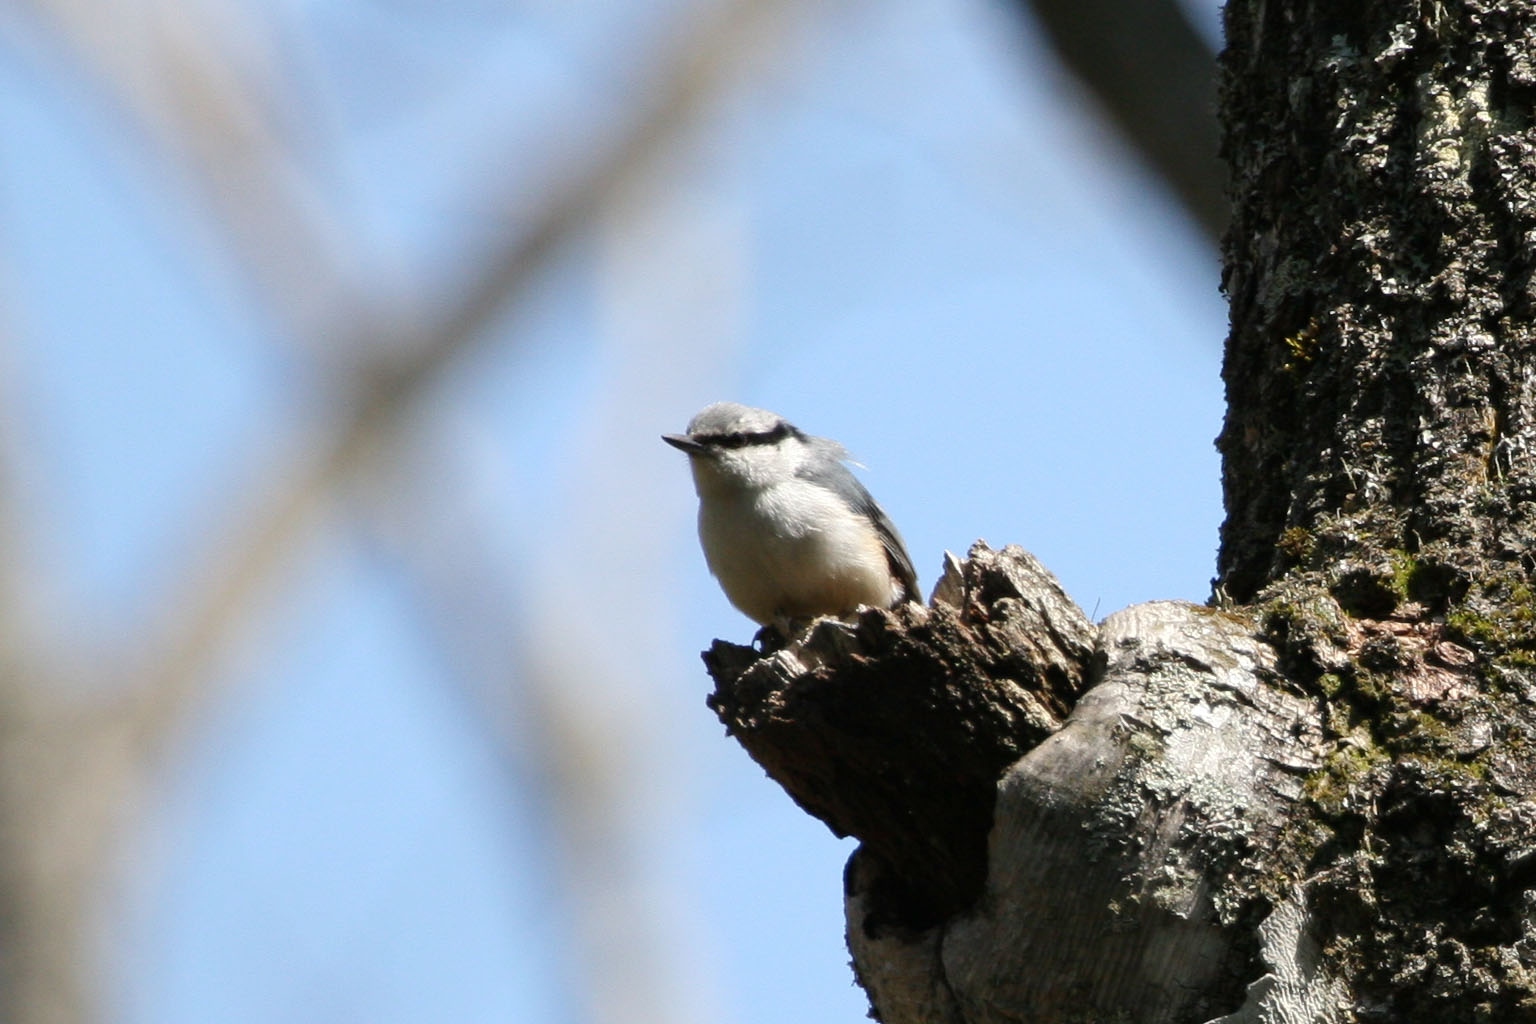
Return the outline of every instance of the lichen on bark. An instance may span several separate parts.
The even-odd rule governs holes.
[[[1277,877],[1300,888],[1323,970],[1344,982],[1350,997],[1341,1020],[1527,1020],[1536,1010],[1532,852],[1536,634],[1531,582],[1536,565],[1536,343],[1532,343],[1536,256],[1536,6],[1526,2],[1337,5],[1236,0],[1227,6],[1221,94],[1235,211],[1223,254],[1232,325],[1224,370],[1229,410],[1221,439],[1227,509],[1216,585],[1222,598],[1255,603],[1288,680],[1322,707],[1328,741],[1290,826],[1290,857]]]
[[[1229,412],[1221,437],[1227,510],[1217,582],[1232,600],[1249,602],[1280,574],[1299,568],[1325,572],[1353,613],[1379,617],[1391,612],[1390,590],[1352,584],[1390,574],[1391,551],[1410,552],[1422,565],[1425,606],[1436,612],[1460,599],[1490,562],[1536,565],[1536,474],[1527,455],[1536,436],[1536,347],[1532,343],[1532,267],[1536,265],[1536,147],[1529,45],[1536,12],[1525,2],[1396,5],[1233,2],[1227,8],[1222,100],[1226,153],[1233,176],[1234,216],[1223,253],[1232,324],[1225,369]],[[1296,529],[1311,537],[1300,563],[1282,539]]]

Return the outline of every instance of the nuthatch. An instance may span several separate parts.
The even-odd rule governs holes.
[[[688,454],[700,503],[698,527],[706,562],[732,604],[756,622],[786,631],[789,620],[847,613],[862,605],[886,608],[920,597],[911,560],[891,520],[843,463],[850,456],[840,443],[806,434],[773,412],[726,402],[708,405],[691,420],[684,435],[663,435],[663,440]]]

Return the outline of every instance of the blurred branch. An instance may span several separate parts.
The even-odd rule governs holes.
[[[1225,172],[1218,155],[1219,137],[1216,115],[1215,56],[1191,24],[1179,0],[1019,0],[1020,6],[1034,13],[1060,59],[1100,102],[1109,120],[1174,194],[1190,216],[1213,241],[1220,239],[1229,215],[1225,192]]]
[[[603,325],[599,330],[610,382],[588,397],[576,431],[547,437],[570,480],[543,495],[544,511],[515,552],[507,550],[507,493],[517,487],[501,475],[505,452],[479,452],[472,441],[481,410],[436,418],[358,490],[349,516],[401,574],[446,668],[451,690],[467,705],[465,719],[489,735],[513,790],[532,798],[548,859],[538,867],[568,909],[572,941],[556,944],[587,1020],[597,1024],[668,1024],[721,1019],[709,982],[689,967],[675,913],[658,913],[690,899],[647,853],[670,840],[677,757],[662,694],[655,655],[667,616],[655,599],[673,534],[660,523],[684,504],[673,477],[644,469],[670,463],[647,425],[666,419],[740,329],[739,212],[713,193],[706,175],[671,154],[634,177],[597,217]],[[626,609],[604,620],[600,645],[590,642],[593,608]],[[610,515],[615,493],[633,506],[619,524]],[[668,371],[654,374],[659,350],[668,354]]]
[[[24,662],[29,653],[26,581],[32,577],[27,564],[34,549],[23,517],[17,513],[17,495],[21,492],[18,465],[21,448],[18,411],[23,407],[11,363],[11,341],[8,321],[0,316],[0,703],[14,695],[25,672]],[[0,295],[8,292],[9,267],[0,259]]]
[[[537,271],[699,112],[764,33],[764,23],[786,0],[724,0],[691,17],[637,98],[627,125],[584,166],[563,175],[531,217],[500,223],[478,271],[425,322],[397,318],[385,332],[346,289],[304,208],[310,199],[286,154],[288,143],[201,37],[183,24],[163,38],[132,30],[144,11],[68,0],[31,0],[139,116],[188,155],[217,198],[237,256],[257,266],[263,294],[282,304],[284,275],[295,274],[305,295],[293,326],[331,329],[307,340],[380,355],[347,376],[348,400],[284,464],[235,489],[246,511],[225,527],[152,618],[149,654],[123,667],[112,701],[79,702],[79,694],[49,678],[23,678],[0,734],[0,1016],[15,1024],[69,1024],[89,1019],[92,996],[80,961],[90,953],[101,883],[113,868],[112,845],[175,732],[210,694],[214,657],[287,570],[335,500],[363,478],[400,439],[405,423],[445,366],[488,333],[500,316],[522,298]],[[571,826],[585,830],[608,807],[598,804]],[[519,196],[510,193],[497,209],[515,209]]]
[[[348,226],[332,223],[315,180],[303,167],[301,138],[320,138],[295,121],[306,104],[276,100],[279,75],[257,75],[249,58],[262,34],[252,22],[266,8],[209,0],[120,5],[87,0],[17,0],[78,59],[71,64],[99,83],[105,98],[169,157],[171,167],[187,172],[231,244],[217,247],[218,258],[235,257],[236,269],[253,279],[260,299],[286,328],[302,338],[324,329],[327,316],[336,316],[348,284],[344,268]],[[362,310],[360,302],[348,301],[345,307]]]
[[[763,33],[766,20],[785,0],[726,0],[695,16],[650,90],[642,95],[628,130],[586,170],[566,175],[530,223],[503,224],[501,241],[483,262],[486,269],[445,306],[441,315],[418,333],[383,340],[369,334],[343,343],[352,351],[378,351],[388,356],[354,374],[353,395],[338,423],[308,444],[310,456],[241,492],[266,496],[251,502],[252,513],[215,545],[206,565],[193,574],[169,603],[170,617],[158,650],[129,691],[137,705],[142,745],[152,751],[197,697],[201,678],[216,651],[307,537],[329,501],[367,465],[369,454],[395,443],[394,433],[442,368],[484,335],[499,314],[519,300],[537,269],[623,185],[632,171],[657,155],[694,116]]]
[[[560,609],[536,614],[509,586],[513,575],[484,557],[492,542],[461,516],[444,514],[441,502],[423,499],[419,480],[390,487],[357,508],[362,535],[380,558],[399,569],[410,597],[469,721],[483,730],[511,787],[530,798],[544,834],[541,888],[557,891],[568,912],[573,941],[550,944],[569,979],[576,1018],[598,1024],[685,1024],[719,1017],[698,1011],[703,985],[690,975],[657,908],[676,905],[676,894],[658,893],[659,883],[647,873],[642,849],[647,831],[656,832],[667,811],[639,784],[633,765],[648,764],[646,783],[654,783],[657,757],[646,727],[632,716],[605,714],[594,707],[592,681],[612,672],[592,665],[589,653],[562,642],[584,633],[591,623],[563,621]]]

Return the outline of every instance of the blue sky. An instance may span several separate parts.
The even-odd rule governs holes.
[[[640,170],[540,272],[534,288],[436,382],[367,487],[338,496],[208,671],[211,697],[163,763],[159,786],[135,831],[103,940],[107,1019],[126,1022],[699,1020],[746,1024],[863,1019],[842,941],[841,868],[851,848],[792,805],[726,737],[702,702],[709,685],[696,654],[716,636],[745,642],[754,628],[714,588],[692,534],[693,498],[684,460],[657,439],[717,398],[762,405],[847,444],[908,542],[926,591],[947,549],[1018,542],[1038,555],[1095,618],[1142,599],[1207,597],[1219,522],[1219,356],[1225,325],[1214,253],[1101,127],[1031,34],[998,5],[932,0],[890,6],[859,0],[792,16],[657,162]],[[294,454],[337,403],[326,360],[288,342],[174,163],[152,149],[36,22],[0,15],[0,304],[8,414],[0,422],[19,496],[36,643],[104,680],[224,520],[252,497],[244,484]],[[381,293],[424,303],[471,262],[498,181],[527,172],[534,202],[545,152],[609,127],[634,77],[613,55],[660,35],[655,9],[622,5],[427,6],[286,0],[263,12],[326,155],[319,195],[348,229],[351,274]],[[579,748],[550,753],[549,721]],[[546,755],[590,773],[563,778]]]

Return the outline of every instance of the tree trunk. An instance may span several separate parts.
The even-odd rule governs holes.
[[[869,612],[851,625],[822,624],[770,655],[718,645],[710,656],[715,708],[730,729],[808,811],[863,842],[847,869],[848,943],[877,1017],[886,1022],[1454,1022],[1536,1020],[1536,466],[1536,281],[1536,3],[1312,4],[1282,0],[1234,0],[1227,8],[1222,107],[1235,208],[1224,251],[1232,327],[1224,373],[1230,408],[1221,438],[1226,504],[1215,608],[1163,602],[1126,609],[1092,628],[1038,563],[1017,549],[976,549],[941,580],[932,608]]]

